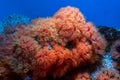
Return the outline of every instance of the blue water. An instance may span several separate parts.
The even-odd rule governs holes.
[[[114,27],[119,28],[120,26],[120,0],[0,0],[0,20],[1,20],[7,16],[13,14],[13,13],[18,14],[24,15],[29,17],[32,18],[41,17],[45,17],[52,16],[59,8],[70,5],[71,6],[72,6],[76,7],[80,9],[84,15],[87,21],[91,21],[92,22],[97,26],[102,25]]]

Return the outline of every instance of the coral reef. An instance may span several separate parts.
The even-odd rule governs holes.
[[[104,68],[103,70],[102,68],[102,72],[101,70],[97,75],[95,80],[120,80],[120,76],[118,72],[117,71],[109,70]]]
[[[75,80],[81,80],[85,79],[86,80],[90,80],[90,74],[92,70],[92,66],[97,66],[94,64],[98,64],[99,61],[100,63],[100,57],[104,55],[104,51],[106,46],[106,42],[102,36],[100,34],[95,26],[90,22],[86,22],[84,17],[80,11],[76,8],[68,6],[59,10],[53,17],[49,18],[38,18],[34,20],[32,20],[30,24],[25,25],[24,23],[19,25],[19,23],[17,24],[15,28],[15,32],[10,32],[9,35],[6,31],[4,35],[1,35],[0,40],[0,51],[1,55],[0,56],[2,57],[0,60],[0,71],[2,77],[4,76],[10,78],[7,76],[11,73],[10,72],[20,76],[23,80],[27,75],[27,77],[32,79],[33,80],[43,80],[48,78],[46,77],[50,77],[53,79],[59,79],[70,73],[75,70],[83,71],[82,70],[88,70],[82,74],[83,73],[77,74],[79,75],[75,77]],[[8,53],[11,55],[4,55]],[[2,74],[4,73],[8,74],[6,75]],[[5,69],[1,70],[3,67]],[[11,78],[13,79],[11,80],[17,80],[15,79]]]
[[[106,52],[107,52],[105,56],[104,54],[103,61],[103,66],[108,69],[112,70],[117,69],[120,73],[120,66],[119,68],[120,64],[120,57],[119,50],[120,46],[119,48],[120,42],[120,31],[114,28],[109,27],[105,26],[99,26],[98,29],[99,27],[99,31],[102,35],[103,33],[103,35],[107,41],[108,45],[107,43]]]
[[[113,63],[114,67],[120,71],[120,40],[118,40],[115,42],[114,43],[112,47],[112,51],[111,54],[113,59]]]
[[[120,31],[114,28],[109,27],[105,26],[98,26],[98,29],[100,33],[104,36],[107,42],[106,52],[107,51],[108,53],[111,49],[111,47],[116,40],[120,39]]]

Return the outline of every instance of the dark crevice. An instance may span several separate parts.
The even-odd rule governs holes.
[[[69,43],[68,41],[65,47],[69,49],[70,50],[72,50],[74,48],[75,44],[73,41],[69,41]]]
[[[116,45],[116,47],[115,47],[117,52],[120,53],[120,45]]]

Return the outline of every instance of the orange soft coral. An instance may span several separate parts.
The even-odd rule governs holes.
[[[106,46],[106,42],[102,36],[103,35],[99,35],[101,34],[97,31],[97,27],[96,29],[95,26],[91,23],[89,22],[85,24],[83,28],[82,26],[82,34],[92,46],[93,50],[94,48],[95,53],[102,55],[104,54],[104,50]]]
[[[16,40],[17,48],[19,48],[17,49],[16,48],[17,51],[16,52],[18,53],[17,56],[22,59],[20,60],[22,61],[23,60],[33,60],[35,54],[39,51],[40,47],[40,46],[33,38],[26,36],[22,36],[22,37]],[[19,50],[19,51],[17,50],[20,49]],[[30,61],[30,62],[31,62],[32,61]]]
[[[40,50],[37,54],[35,58],[34,72],[34,76],[35,80],[36,80],[40,77],[45,77],[49,75],[55,77],[53,78],[60,77],[64,76],[67,72],[72,70],[73,68],[77,68],[78,66],[87,65],[87,63],[95,63],[96,60],[95,59],[93,56],[92,52],[91,47],[89,44],[80,42],[78,43],[77,43],[75,47],[72,51],[66,48],[62,47],[59,45],[54,45],[52,49],[47,48],[47,47],[43,49]]]
[[[58,11],[53,17],[55,19],[56,27],[58,30],[60,36],[65,43],[69,41],[74,40],[76,38],[82,37],[81,36],[81,31],[78,29],[84,26],[85,22],[85,20],[82,14],[83,13],[80,13],[78,9],[73,7],[68,6],[68,7],[63,8]]]
[[[76,39],[77,38],[81,39],[84,38],[85,38],[87,43],[88,41],[94,48],[95,52],[101,55],[103,55],[104,51],[103,53],[105,46],[106,48],[106,43],[105,41],[98,32],[97,30],[92,23],[89,23],[85,22],[85,20],[81,12],[76,8],[68,6],[68,7],[63,8],[58,11],[53,17],[53,18],[55,21],[56,27],[58,31],[60,39],[62,40],[62,44],[65,46],[67,43],[68,42]]]
[[[17,28],[16,26],[16,32],[10,35],[14,36],[15,41],[11,42],[15,45],[11,47],[13,47],[14,51],[11,50],[13,54],[7,58],[8,64],[12,68],[14,72],[21,73],[25,73],[24,76],[26,75],[28,71],[33,71],[33,79],[36,80],[45,78],[48,76],[55,78],[60,78],[64,76],[67,73],[75,69],[78,69],[79,67],[91,65],[96,63],[97,59],[97,54],[103,55],[104,54],[104,50],[106,43],[99,33],[97,31],[93,24],[91,23],[86,22],[81,12],[76,8],[68,6],[59,10],[52,18],[39,18],[34,20],[28,25],[18,25],[21,27]]]
[[[41,49],[40,52],[38,52],[35,58],[35,62],[36,61],[34,66],[35,66],[34,74],[35,78],[42,77],[47,77],[45,76],[50,75],[54,77],[60,77],[64,75],[65,75],[66,72],[70,70],[73,66],[73,65],[77,65],[76,64],[74,60],[73,58],[72,60],[72,54],[68,49],[64,49],[64,48],[58,45],[54,45],[52,50],[47,49],[49,48]]]
[[[75,46],[72,50],[73,55],[76,60],[78,64],[85,63],[86,65],[86,62],[93,60],[91,59],[93,55],[92,49],[91,45],[90,45],[86,42],[78,42],[78,44],[77,42]]]
[[[37,39],[40,44],[45,44],[53,41],[58,42],[58,35],[56,27],[55,29],[55,24],[52,18],[40,18],[33,20],[31,24],[32,28],[27,32],[31,34],[29,35],[33,34],[32,35],[37,38]]]
[[[56,30],[57,31],[56,34],[58,34],[58,42],[54,42],[54,40],[53,39],[54,44],[52,44],[52,45],[47,42],[51,47],[51,48],[46,47],[45,49],[43,45],[43,49],[42,49],[36,54],[35,61],[34,72],[35,80],[37,80],[40,76],[40,78],[42,77],[51,76],[55,78],[64,76],[66,73],[72,70],[74,69],[72,68],[76,68],[87,65],[88,63],[90,64],[94,64],[97,60],[97,54],[103,55],[104,53],[105,43],[106,43],[99,33],[98,33],[96,29],[93,25],[92,23],[86,23],[84,18],[77,8],[70,7],[66,7],[59,10],[53,17],[54,23],[55,21],[54,27]],[[35,23],[38,24],[44,26],[46,26],[47,25],[42,25],[43,23],[40,22],[40,24],[39,23]],[[47,23],[48,25],[50,27],[46,28],[53,27],[49,25],[51,23]],[[44,37],[40,37],[46,42],[44,39],[46,38]],[[33,30],[35,31],[39,30],[37,29],[38,30]],[[39,32],[41,30],[40,28]],[[43,33],[43,31],[40,32]],[[49,35],[44,35],[47,36]],[[61,40],[61,44],[60,42]],[[51,33],[51,30],[50,31]]]

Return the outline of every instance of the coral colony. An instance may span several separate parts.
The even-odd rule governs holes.
[[[32,20],[28,25],[24,24],[16,25],[14,28],[14,32],[12,31],[10,26],[14,27],[11,25],[4,27],[5,32],[4,34],[0,34],[0,80],[92,80],[120,80],[119,75],[116,70],[112,71],[106,67],[100,71],[96,74],[96,77],[91,77],[91,74],[95,72],[102,64],[102,58],[105,54],[105,50],[107,43],[103,37],[98,31],[96,27],[90,22],[87,22],[81,12],[77,8],[68,6],[69,7],[66,7],[62,8],[51,17],[47,18],[39,18]],[[119,62],[118,56],[117,58],[115,54],[119,54],[120,50],[119,48],[120,46],[117,41],[113,49],[113,56],[114,60],[117,64],[115,65],[116,69],[120,67],[116,66]]]

